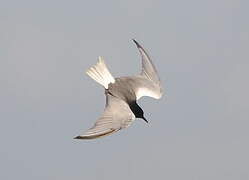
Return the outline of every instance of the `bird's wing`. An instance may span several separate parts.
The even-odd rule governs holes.
[[[139,83],[136,90],[135,90],[137,98],[138,99],[143,96],[149,96],[157,99],[161,98],[162,94],[162,89],[160,79],[156,69],[152,61],[149,56],[144,49],[137,41],[133,39],[133,40],[137,47],[139,51],[142,58],[142,70],[140,74],[136,78],[138,79]]]
[[[120,99],[109,94],[107,94],[106,97],[106,106],[104,111],[102,115],[96,122],[93,127],[88,130],[82,135],[75,137],[75,139],[92,139],[104,136],[109,135],[117,131],[130,125],[130,124],[135,118],[135,117],[131,110],[126,102]]]

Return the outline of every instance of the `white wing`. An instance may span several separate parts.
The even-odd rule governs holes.
[[[135,118],[135,117],[131,110],[126,102],[107,93],[106,98],[106,106],[104,111],[102,115],[96,122],[93,127],[88,130],[82,135],[75,137],[75,139],[92,139],[104,136],[109,135],[123,128],[124,128],[128,127]]]
[[[137,99],[141,98],[143,96],[149,96],[157,99],[161,98],[162,94],[162,89],[160,79],[158,75],[157,71],[152,61],[149,56],[143,48],[138,42],[133,39],[139,51],[142,58],[142,72],[135,78],[137,79],[139,83],[135,91]]]

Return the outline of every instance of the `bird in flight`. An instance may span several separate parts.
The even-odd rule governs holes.
[[[103,113],[99,119],[95,122],[94,126],[81,135],[74,138],[77,139],[93,139],[109,135],[120,130],[128,127],[136,118],[140,118],[148,123],[147,119],[144,117],[144,113],[141,107],[137,104],[137,100],[143,96],[147,96],[152,97],[156,99],[160,99],[162,95],[162,89],[160,79],[158,75],[157,71],[152,61],[144,49],[137,41],[133,39],[139,51],[142,58],[142,69],[140,74],[133,76],[122,77],[114,78],[109,71],[103,59],[100,56],[97,64],[90,68],[86,72],[88,76],[89,76],[105,88],[106,102],[105,108]]]

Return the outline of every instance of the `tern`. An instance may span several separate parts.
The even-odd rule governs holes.
[[[136,118],[140,118],[148,123],[147,119],[144,117],[144,113],[141,107],[137,104],[137,100],[144,96],[148,96],[156,99],[160,99],[163,93],[162,90],[161,82],[156,69],[152,61],[147,53],[141,45],[137,41],[133,39],[133,41],[136,45],[139,51],[142,58],[142,69],[140,74],[133,76],[120,77],[114,78],[111,74],[106,65],[102,57],[99,57],[97,64],[87,70],[86,73],[89,76],[105,88],[106,102],[105,108],[103,113],[99,119],[95,122],[94,126],[81,135],[74,138],[76,139],[93,139],[101,137],[112,134],[120,130],[128,127]]]

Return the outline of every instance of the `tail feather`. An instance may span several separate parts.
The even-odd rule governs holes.
[[[104,89],[108,89],[108,84],[110,83],[114,83],[115,81],[115,80],[109,71],[104,61],[100,56],[99,58],[99,62],[98,60],[97,64],[90,68],[86,71],[87,75],[88,75],[93,79],[100,84],[106,88]]]

